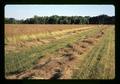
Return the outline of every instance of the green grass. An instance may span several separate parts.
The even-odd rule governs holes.
[[[35,65],[36,61],[42,57],[47,53],[52,53],[61,48],[65,47],[69,44],[71,44],[78,41],[78,40],[82,39],[87,35],[91,35],[97,32],[98,31],[100,30],[97,29],[91,29],[81,32],[78,33],[72,36],[67,37],[62,39],[57,40],[51,43],[46,44],[41,46],[34,46],[30,49],[25,49],[18,52],[17,53],[13,51],[14,52],[6,53],[5,54],[5,72],[6,74],[10,73],[14,73],[29,69],[30,69]]]
[[[114,45],[114,32],[113,28],[109,28],[105,33],[106,34],[102,37],[104,38],[101,38],[100,42],[95,45],[87,55],[86,54],[82,65],[79,65],[79,69],[75,71],[74,72],[72,78],[75,79],[113,79],[115,76],[115,67],[114,63],[115,65],[114,59],[115,61],[115,56],[114,52],[115,52],[114,48],[115,50]]]

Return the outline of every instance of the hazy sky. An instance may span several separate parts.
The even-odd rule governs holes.
[[[110,16],[114,16],[115,14],[115,9],[113,5],[6,5],[5,8],[5,17],[11,18],[10,17],[18,19],[24,19],[32,17],[35,15],[42,16],[49,16],[53,15],[66,16],[96,16],[102,14],[106,14]]]

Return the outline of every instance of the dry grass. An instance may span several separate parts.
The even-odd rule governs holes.
[[[42,38],[50,38],[56,36],[56,35],[59,36],[66,34],[74,34],[74,32],[81,30],[85,30],[89,28],[89,27],[86,28],[85,25],[35,25],[37,24],[33,25],[27,25],[23,24],[22,26],[22,24],[16,25],[17,24],[11,25],[13,24],[9,25],[11,24],[5,24],[5,44],[12,44],[10,43],[14,44],[20,41],[28,41],[37,40],[35,39],[40,40]],[[85,28],[83,28],[84,26]]]
[[[28,78],[33,79],[35,78],[40,79],[38,78],[47,79],[58,79],[58,78],[62,79],[66,79],[71,78],[73,69],[76,67],[76,62],[80,61],[77,59],[82,56],[79,56],[85,53],[84,51],[88,50],[90,48],[86,47],[80,47],[82,46],[86,46],[86,45],[90,47],[90,44],[83,41],[84,39],[81,41],[79,41],[73,44],[68,44],[66,48],[61,48],[57,51],[57,55],[48,53],[46,53],[44,57],[37,62],[37,63],[32,70],[29,71],[28,69],[28,71],[23,73],[18,76],[18,80],[19,78],[21,79]],[[91,40],[90,41],[92,40],[88,37],[87,41]]]
[[[11,24],[5,24],[5,33],[6,35],[12,37],[10,36],[24,35],[29,35],[39,33],[48,32],[59,31],[68,29],[72,29],[77,28],[84,27],[87,25],[46,25],[48,24],[43,25],[39,24],[41,25],[37,24],[13,24],[15,25]]]
[[[24,48],[31,48],[32,46],[46,44],[50,42],[52,42],[58,39],[61,39],[67,37],[67,36],[76,34],[80,31],[78,30],[82,30],[80,32],[84,30],[86,30],[90,27],[87,27],[86,29],[85,25],[35,25],[37,24],[33,25],[19,24],[20,25],[13,24],[15,25],[11,24],[6,24],[5,27],[5,51],[8,52],[14,51],[18,51]],[[85,28],[83,28],[84,26]]]
[[[26,70],[19,73],[16,73],[10,76],[9,75],[5,78],[12,79],[72,79],[70,78],[76,79],[80,78],[81,79],[95,79],[114,78],[114,73],[115,69],[114,62],[114,56],[115,56],[113,52],[114,48],[114,42],[110,42],[114,37],[113,38],[111,33],[112,32],[106,32],[106,30],[102,29],[94,29],[85,31],[82,33],[78,33],[81,31],[76,28],[74,32],[71,28],[66,34],[63,34],[63,36],[67,34],[72,36],[64,38],[57,40],[59,39],[54,39],[52,43],[49,43],[50,40],[38,40],[40,39],[34,40],[43,44],[44,44],[48,43],[49,44],[40,48],[39,47],[31,48],[30,51],[24,52],[26,54],[20,54],[17,56],[18,55],[17,53],[15,54],[17,57],[12,56],[13,54],[11,53],[11,57],[14,57],[12,58],[19,61],[15,61],[19,64],[18,65],[24,62],[27,65],[25,66],[30,65],[34,62],[34,66],[32,65],[30,69],[26,69]],[[34,44],[31,43],[35,41],[28,41],[30,42],[24,41],[28,43],[28,46],[34,46]],[[9,54],[5,57],[7,57],[7,63],[12,63],[12,62],[8,60],[11,59],[9,55]],[[11,64],[12,67],[18,70],[19,70],[19,68]],[[13,70],[7,64],[7,68],[11,70],[9,71],[15,71]],[[38,58],[41,54],[41,52],[43,57],[40,59]],[[23,65],[19,65],[21,66],[20,69],[21,69],[25,67]],[[24,47],[24,43],[20,43],[22,47],[23,45]],[[112,73],[108,73],[109,70]],[[53,34],[58,34],[58,32]],[[39,43],[35,45],[37,46],[38,44],[39,46]],[[109,45],[113,45],[111,46],[109,48]],[[113,63],[108,63],[111,61]],[[110,34],[111,34],[110,38],[109,36]],[[107,35],[109,35],[108,36],[104,36]],[[107,37],[109,37],[108,40]],[[75,73],[72,72],[76,71],[75,72]],[[20,56],[23,55],[22,57]],[[114,68],[109,68],[112,67]],[[108,51],[107,49],[108,47]]]

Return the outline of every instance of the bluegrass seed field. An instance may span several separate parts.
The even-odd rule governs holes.
[[[52,25],[28,24],[30,25],[24,24],[5,24],[5,78],[8,79],[114,79],[115,77],[115,26],[113,25],[60,25]]]

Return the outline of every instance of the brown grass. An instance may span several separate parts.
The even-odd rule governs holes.
[[[46,44],[50,42],[52,42],[58,39],[60,39],[66,37],[67,35],[71,35],[74,34],[80,30],[75,30],[79,28],[80,29],[84,30],[85,29],[81,27],[87,27],[85,26],[87,25],[51,25],[45,24],[47,25],[35,24],[5,24],[5,49],[8,53],[10,51],[8,50],[13,51],[18,50],[18,51],[22,48],[30,48],[35,45],[39,45]],[[46,38],[39,37],[41,36],[37,34],[46,35],[46,36],[44,36]],[[11,48],[12,46],[15,47],[17,48]],[[88,25],[87,28],[88,26],[92,27],[91,25]],[[67,31],[66,34],[63,32]],[[96,25],[92,25],[94,26]],[[62,36],[61,34],[62,32]],[[48,36],[47,38],[47,34]],[[44,33],[46,34],[43,34]]]
[[[5,24],[5,34],[8,36],[25,35],[29,35],[39,33],[48,32],[59,31],[67,29],[70,29],[82,27],[87,26],[85,25],[52,25],[44,24],[46,25],[36,24]]]

